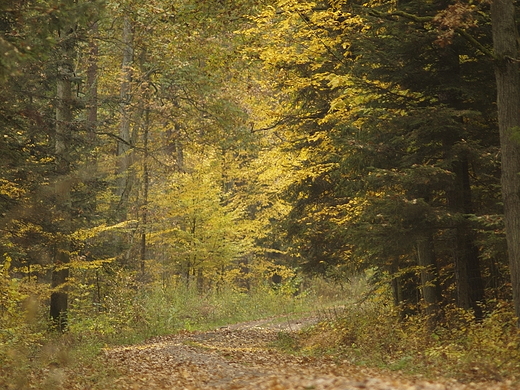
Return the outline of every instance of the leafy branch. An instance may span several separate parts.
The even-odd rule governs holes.
[[[389,12],[382,12],[374,9],[370,9],[368,13],[369,15],[390,20],[394,20],[394,16],[402,17],[415,22],[423,24],[430,23],[435,23],[439,24],[440,18],[431,16],[420,16],[409,13],[403,11],[397,10]],[[450,27],[458,34],[462,37],[478,50],[488,57],[494,60],[498,60],[497,56],[491,50],[487,48],[464,29],[460,27],[448,26]]]

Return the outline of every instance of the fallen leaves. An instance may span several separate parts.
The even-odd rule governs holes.
[[[346,390],[461,390],[480,389],[484,390],[513,389],[506,383],[462,384],[452,381],[442,381],[435,383],[424,381],[413,381],[395,374],[382,373],[362,367],[349,365],[347,361],[338,363],[326,358],[297,357],[280,353],[271,347],[283,326],[266,321],[231,326],[208,332],[191,333],[155,338],[145,344],[105,350],[106,358],[109,363],[117,366],[122,374],[114,383],[112,388],[121,390],[148,389],[184,389],[188,390],[207,389],[303,390],[307,389],[326,390],[339,389]]]

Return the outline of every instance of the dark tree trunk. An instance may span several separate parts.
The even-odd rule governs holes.
[[[200,294],[202,294],[204,291],[204,277],[203,270],[202,268],[198,268],[196,272],[197,289]]]
[[[393,299],[394,300],[394,304],[397,308],[400,305],[403,300],[403,295],[400,280],[400,278],[398,274],[398,260],[394,260],[391,265],[390,268],[390,274],[392,277],[391,283]]]
[[[514,134],[519,132],[520,126],[520,82],[518,54],[518,34],[515,22],[515,8],[512,0],[492,0],[491,5],[491,11],[494,53],[496,58],[495,67],[495,72],[497,87],[497,97],[498,119],[500,137],[502,170],[501,178],[502,194],[504,206],[504,218],[514,304],[516,315],[520,318],[520,174],[520,145]]]
[[[473,309],[476,317],[481,319],[482,311],[480,304],[484,301],[484,287],[480,267],[479,251],[475,243],[475,235],[468,221],[465,218],[458,223],[455,229],[455,266],[457,286],[457,302],[458,306],[466,309]],[[456,213],[461,213],[467,215],[473,213],[469,172],[469,165],[466,156],[460,156],[458,161],[453,163],[453,168],[455,175],[455,187],[453,192],[448,197],[449,208]]]
[[[70,170],[71,128],[73,116],[72,109],[72,87],[73,67],[72,62],[74,47],[74,37],[69,33],[61,37],[60,48],[61,50],[57,68],[56,100],[55,117],[56,121],[55,132],[56,182],[54,192],[55,203],[54,207],[56,214],[54,218],[59,225],[56,245],[53,256],[52,286],[53,290],[50,301],[50,316],[55,328],[60,331],[65,331],[67,324],[68,296],[66,289],[66,282],[69,275],[68,263],[70,262],[70,245],[68,237],[71,231],[71,195]]]
[[[480,270],[479,251],[475,243],[475,235],[468,221],[462,217],[454,228],[454,257],[456,284],[457,306],[467,309],[473,309],[477,317],[481,317],[481,308],[479,304],[484,301],[484,288]],[[454,185],[447,193],[448,208],[455,214],[466,215],[473,213],[470,177],[469,172],[469,164],[467,155],[462,151],[452,156],[454,145],[459,142],[463,136],[448,132],[444,138],[444,146],[447,152],[446,159],[454,159],[451,167],[454,174]],[[443,95],[442,102],[459,110],[463,110],[464,106],[458,94],[454,92],[451,86],[455,83],[462,83],[462,76],[459,53],[456,47],[449,46],[440,51],[443,66],[440,72],[442,84],[448,88]]]
[[[55,268],[52,273],[52,278],[51,287],[57,291],[52,292],[50,299],[50,315],[53,327],[60,332],[64,332],[67,328],[68,295],[65,286],[66,281],[69,276],[69,270],[67,263],[69,262],[68,253],[63,252],[64,248],[63,247],[56,249],[61,252],[55,254],[54,265]],[[59,269],[62,266],[67,268]]]
[[[417,239],[417,254],[418,264],[420,267],[421,291],[425,306],[426,314],[431,315],[437,314],[439,310],[439,303],[441,299],[440,289],[438,283],[438,270],[434,248],[432,234],[425,234],[425,235]]]

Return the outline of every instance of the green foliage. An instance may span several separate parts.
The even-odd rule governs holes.
[[[486,282],[487,292],[468,304],[474,308],[480,298],[493,302],[510,299],[499,179],[500,170],[492,64],[456,30],[472,34],[486,44],[491,40],[485,2],[462,10],[469,19],[459,26],[450,25],[449,11],[439,2],[335,1],[324,4],[308,1],[231,1],[211,3],[191,0],[117,1],[29,0],[0,6],[0,154],[0,253],[5,254],[0,286],[0,362],[10,369],[18,359],[28,365],[36,346],[48,340],[50,361],[68,349],[67,339],[49,340],[45,305],[52,291],[67,292],[70,344],[96,351],[103,342],[128,342],[184,329],[198,329],[305,309],[319,287],[317,281],[309,288],[308,274],[323,274],[336,284],[321,283],[330,300],[347,293],[348,277],[365,268],[374,273],[374,298],[356,306],[347,319],[323,324],[318,331],[345,346],[344,353],[356,362],[369,360],[393,369],[409,368],[416,359],[424,366],[457,365],[467,371],[503,373],[515,367],[517,344],[507,309],[497,304],[478,324],[464,311],[452,307],[459,299],[461,261],[469,259]],[[402,319],[406,300],[420,312],[416,243],[426,235],[432,239],[439,275],[445,319],[431,335],[423,317]],[[67,175],[57,175],[56,127],[67,128]],[[49,289],[52,271],[68,270],[70,276],[56,289]],[[59,102],[57,87],[70,80],[71,101]],[[70,107],[70,123],[55,121],[62,103]],[[124,142],[128,166],[122,170],[116,151]],[[63,62],[70,63],[74,74],[57,79]],[[121,71],[123,51],[132,51],[132,58]],[[124,45],[120,47],[124,23],[130,23]],[[500,353],[510,357],[510,363],[492,359]],[[391,282],[397,308],[389,303]],[[496,348],[482,341],[497,338]],[[479,356],[486,364],[475,366]],[[121,139],[123,126],[129,134]]]
[[[431,21],[438,12],[438,21],[444,21],[449,13],[440,2],[395,4],[390,2],[366,2],[355,4],[341,1],[322,6],[309,1],[282,1],[258,15],[253,26],[242,33],[252,42],[244,51],[253,59],[258,59],[266,71],[274,76],[270,81],[281,92],[275,112],[280,119],[275,129],[285,138],[277,145],[279,151],[291,157],[290,172],[283,187],[277,185],[287,211],[272,223],[277,239],[267,243],[308,272],[332,273],[340,269],[352,272],[377,265],[381,272],[404,273],[417,265],[416,245],[425,236],[431,236],[434,249],[433,263],[441,272],[442,301],[477,308],[477,301],[503,293],[495,285],[485,293],[482,288],[466,300],[463,283],[451,277],[454,265],[457,269],[474,266],[470,273],[502,280],[505,255],[503,237],[485,223],[486,216],[500,214],[501,203],[498,194],[499,178],[494,153],[498,144],[495,116],[493,76],[488,60],[462,37],[440,38],[444,33]],[[489,27],[482,11],[473,24],[461,26],[483,40],[489,39]],[[476,79],[484,92],[478,94],[474,89]],[[410,285],[416,284],[419,278],[410,278]],[[396,290],[396,301],[403,299]]]
[[[25,281],[11,277],[9,273],[11,262],[10,256],[4,255],[4,261],[0,276],[0,368],[0,384],[10,381],[14,383],[26,374],[29,364],[29,357],[33,355],[46,339],[46,319],[42,317],[40,302],[42,292],[42,288],[33,281]],[[17,374],[12,378],[12,372]]]
[[[248,292],[242,291],[229,284],[220,289],[200,293],[195,285],[188,287],[180,280],[165,285],[162,280],[137,285],[133,272],[111,269],[107,286],[102,269],[98,269],[98,280],[104,295],[100,302],[97,296],[95,269],[85,269],[76,274],[77,279],[71,285],[70,295],[69,328],[66,334],[49,333],[45,328],[46,314],[40,312],[32,313],[27,305],[21,306],[25,299],[22,294],[27,285],[26,280],[12,285],[2,284],[2,296],[10,293],[10,302],[18,302],[9,313],[2,306],[2,326],[11,324],[12,333],[2,332],[0,342],[0,388],[25,388],[29,377],[33,378],[33,386],[44,388],[46,381],[53,378],[39,375],[42,368],[55,367],[68,372],[67,380],[91,388],[110,387],[111,371],[102,358],[102,348],[110,345],[136,343],[154,336],[172,334],[185,330],[204,330],[239,322],[275,316],[285,316],[308,311],[318,306],[325,305],[332,299],[337,300],[338,296],[321,293],[335,289],[325,281],[307,281],[305,293],[294,296],[291,292],[276,290],[264,278],[265,274],[257,275],[265,282],[258,284]],[[94,280],[92,286],[79,282]],[[27,306],[27,312],[20,309]]]

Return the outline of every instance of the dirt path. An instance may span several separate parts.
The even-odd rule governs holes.
[[[305,320],[280,322],[267,320],[234,325],[207,332],[191,333],[155,338],[144,344],[107,350],[106,355],[111,364],[115,364],[124,374],[115,381],[113,389],[190,389],[248,389],[262,390],[307,389],[326,390],[331,389],[354,390],[465,390],[474,389],[483,390],[514,389],[503,383],[460,384],[448,381],[437,383],[425,382],[416,382],[400,378],[398,374],[392,376],[345,363],[337,364],[331,360],[289,356],[276,351],[272,346],[280,331],[293,332],[314,320],[310,318]]]

